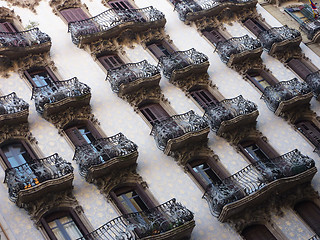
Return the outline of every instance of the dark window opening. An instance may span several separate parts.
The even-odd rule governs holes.
[[[147,45],[148,48],[157,59],[158,59],[163,56],[171,56],[169,55],[175,52],[175,51],[171,45],[167,42],[166,41],[162,41],[160,42],[154,43]]]
[[[320,235],[320,209],[314,202],[308,201],[303,201],[305,202],[301,202],[295,205],[294,209],[300,216],[310,227],[317,235]]]
[[[260,225],[252,225],[244,229],[241,234],[245,240],[277,240],[276,238],[269,230],[266,226],[262,225],[258,224]]]
[[[189,92],[191,95],[200,106],[204,109],[209,106],[212,105],[214,105],[218,103],[218,100],[206,89],[201,89],[197,90],[190,90]]]
[[[269,86],[273,86],[278,83],[277,79],[270,73],[264,70],[254,70],[252,71],[248,71],[246,74],[247,78],[262,92],[264,92],[265,88]]]
[[[268,27],[267,27],[262,23],[259,21],[255,19],[248,19],[243,22],[243,24],[256,36],[257,36],[262,32],[268,30]]]
[[[65,19],[68,23],[78,21],[84,20],[89,18],[89,16],[80,8],[68,8],[70,9],[65,9],[60,11],[61,14]]]
[[[218,44],[217,43],[222,41],[222,42],[226,41],[226,38],[216,29],[212,29],[210,30],[206,30],[202,31],[203,35],[214,45]]]
[[[106,70],[113,69],[122,66],[124,63],[121,58],[117,55],[113,54],[109,55],[105,55],[98,57],[98,59],[102,65],[103,65]]]
[[[163,120],[164,120],[170,116],[160,104],[156,103],[157,104],[148,104],[141,107],[139,107],[139,109],[141,112],[151,124],[152,125],[153,125],[162,121]]]
[[[320,130],[315,124],[310,121],[304,120],[306,121],[301,121],[295,124],[298,129],[316,148],[319,148],[320,146]]]
[[[58,80],[51,70],[50,69],[46,67],[46,68],[33,69],[25,71],[25,74],[27,78],[32,85],[33,87],[37,87],[50,86],[54,86],[54,83],[58,81]]]

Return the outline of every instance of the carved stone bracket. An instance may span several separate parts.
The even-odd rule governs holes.
[[[20,19],[20,17],[17,17],[14,12],[14,10],[11,10],[5,7],[0,7],[0,19],[4,20],[6,19],[10,19],[17,18],[20,20],[18,21],[22,21]]]
[[[221,137],[225,138],[230,144],[236,147],[237,147],[240,142],[245,139],[253,139],[258,138],[262,136],[262,133],[256,129],[256,122],[253,124],[248,125],[237,129],[232,129],[232,131],[222,132]]]
[[[79,0],[66,0],[68,1],[60,0],[50,0],[49,4],[52,8],[54,13],[57,14],[58,14],[58,12],[64,9],[71,8],[82,7],[86,7],[84,8],[88,9],[86,5],[81,3],[81,1]]]
[[[302,51],[300,47],[294,47],[294,48],[289,46],[281,51],[276,51],[275,53],[271,54],[270,55],[275,58],[279,60],[279,61],[283,63],[287,62],[290,58],[303,58],[304,54],[303,55]]]
[[[32,143],[37,143],[36,139],[33,137],[31,132],[30,131],[28,123],[22,123],[24,124],[12,125],[2,125],[0,128],[0,144],[7,140],[17,138],[22,138],[27,140]]]
[[[142,32],[140,35],[140,43],[145,49],[147,45],[147,44],[151,42],[161,41],[164,40],[170,43],[174,42],[171,40],[169,35],[165,33],[164,29],[160,28],[162,29],[151,29],[148,31]]]
[[[53,70],[55,71],[56,69],[54,62],[51,59],[49,53],[46,53],[42,54],[31,54],[25,57],[15,60],[13,61],[15,70],[19,73],[21,77],[23,77],[24,71],[34,67],[44,67],[48,66],[49,67]]]
[[[259,56],[259,58],[255,57],[256,58],[247,58],[246,60],[239,62],[235,64],[233,64],[229,67],[231,68],[238,72],[239,74],[244,75],[248,70],[255,69],[263,69],[264,67],[264,65],[262,60]]]
[[[123,47],[118,44],[117,43],[115,40],[111,39],[100,39],[100,40],[93,42],[84,46],[84,49],[88,51],[92,56],[94,58],[98,55],[105,52],[117,52],[117,51],[121,52],[123,51]]]
[[[186,93],[192,88],[196,86],[209,86],[213,88],[216,86],[214,85],[213,85],[212,81],[210,81],[208,73],[203,73],[201,74],[190,74],[188,77],[176,80],[172,82],[171,83]]]
[[[291,124],[293,124],[293,125],[297,122],[301,120],[305,120],[306,119],[311,120],[316,118],[317,114],[313,111],[310,109],[310,105],[309,103],[304,105],[302,105],[289,110],[291,111],[283,112],[280,116],[282,117]]]
[[[29,9],[33,12],[36,13],[36,11],[35,7],[38,6],[41,0],[30,0],[32,1],[28,0],[4,0],[9,3],[8,4],[12,6],[16,6]]]

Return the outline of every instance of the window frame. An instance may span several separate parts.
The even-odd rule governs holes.
[[[194,88],[189,90],[188,89],[188,93],[197,104],[203,109],[204,109],[211,105],[215,105],[219,103],[218,99],[211,93],[211,91],[206,88]],[[210,101],[206,101],[208,100],[202,95],[199,94],[202,92],[210,99]]]
[[[164,120],[170,117],[170,115],[163,106],[159,103],[146,103],[144,104],[140,104],[139,108],[138,106],[139,111],[143,117],[151,126],[151,127],[155,125],[155,124]],[[149,113],[145,112],[148,110],[149,110],[155,118],[153,120]]]
[[[317,71],[320,69],[318,69],[309,62],[304,60],[305,59],[299,58],[290,58],[286,63],[286,64],[289,68],[290,69],[297,75],[302,79],[305,80],[308,75],[309,74]],[[299,64],[297,64],[301,66],[295,66],[292,62],[292,61],[296,61],[300,63]],[[303,66],[301,65],[304,65],[305,69],[300,69],[299,67]],[[310,73],[307,73],[308,72]]]
[[[60,10],[59,11],[59,12],[62,17],[68,24],[71,22],[79,21],[83,20],[88,19],[90,18],[89,14],[86,12],[80,7],[69,7],[71,8],[67,8]],[[71,16],[72,15],[74,16]]]
[[[266,31],[270,29],[267,25],[257,19],[252,18],[248,18],[242,22],[245,27],[254,35],[257,37],[258,37],[260,33]]]
[[[27,70],[24,71],[24,75],[25,75],[29,83],[30,85],[31,83],[32,88],[37,87],[37,86],[33,80],[32,77],[32,75],[39,73],[46,72],[51,79],[52,81],[52,83],[59,82],[59,80],[52,70],[47,66],[43,67],[41,67],[31,68]]]
[[[267,71],[263,69],[253,69],[246,72],[246,76],[255,87],[259,89],[259,91],[263,93],[265,89],[254,77],[259,75],[271,86],[273,86],[280,82],[274,76],[274,75]],[[254,75],[256,76],[251,76]]]
[[[214,29],[211,29],[203,30],[202,33],[209,42],[215,46],[219,43],[217,42],[223,42],[227,40],[228,38],[223,35],[218,29],[212,28]],[[221,40],[218,39],[222,38],[221,39]]]
[[[241,232],[240,234],[243,239],[248,240],[259,240],[261,239],[261,235],[251,238],[245,238],[247,237],[243,236],[243,232],[249,228],[252,227],[258,226],[263,227],[265,232],[263,233],[270,233],[265,240],[269,240],[271,235],[274,239],[275,240],[277,240],[277,238],[273,232],[274,231],[272,231],[264,224],[259,223],[255,223],[245,227]],[[253,229],[253,231],[257,231],[257,229]]]
[[[306,138],[308,142],[312,144],[315,148],[320,148],[320,129],[314,122],[310,120],[305,119],[303,120],[298,121],[294,124],[298,131],[302,134],[304,138]],[[306,132],[304,132],[309,130],[301,130],[299,129],[304,129],[299,126],[303,124],[307,126],[305,127],[308,127],[312,133]],[[319,141],[316,140],[318,134]],[[312,129],[313,127],[314,129]],[[315,133],[314,131],[315,130]],[[313,136],[314,135],[316,136]]]
[[[296,203],[293,208],[295,212],[303,222],[304,223],[308,226],[311,231],[318,235],[320,235],[320,228],[319,224],[317,227],[316,223],[317,225],[316,221],[320,221],[320,206],[312,200],[307,199]],[[306,213],[305,209],[302,209],[304,214],[304,215],[305,216],[301,215],[300,210],[297,210],[297,205],[300,205],[301,208],[301,204],[305,204],[308,203],[312,205],[313,205],[314,208],[310,210],[309,208],[309,212],[315,213],[315,209],[316,207],[317,215],[318,213],[317,218],[315,221],[313,217],[308,216],[307,221],[305,212]],[[314,221],[313,223],[314,225],[309,224]],[[317,228],[312,228],[315,226]],[[302,206],[305,207],[307,206]],[[311,218],[311,222],[310,221]]]
[[[159,60],[162,56],[168,56],[176,52],[175,47],[165,40],[161,40],[161,41],[154,42],[146,44],[146,46],[149,51],[155,58]],[[162,46],[168,53],[169,54],[165,54],[159,47],[159,45],[163,45]]]
[[[98,56],[97,57],[97,58],[99,62],[103,67],[103,69],[107,71],[112,69],[117,68],[125,64],[125,62],[118,54],[114,53],[110,53],[108,54],[102,54]],[[105,59],[111,59],[111,58],[115,60],[116,65],[112,66],[105,61]]]

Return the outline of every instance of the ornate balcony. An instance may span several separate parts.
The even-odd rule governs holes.
[[[205,54],[198,52],[194,48],[184,51],[177,51],[169,56],[164,56],[160,58],[159,63],[159,67],[162,68],[164,76],[169,79],[170,82],[174,82],[180,79],[185,78],[191,74],[206,73],[209,66],[208,58]]]
[[[320,71],[319,71],[312,73],[307,76],[305,80],[305,81],[311,88],[316,98],[319,100],[320,90]]]
[[[17,97],[16,93],[14,92],[4,96],[0,96],[0,123],[3,124],[16,124],[20,123],[27,122],[29,111],[29,104],[27,103],[22,99]]]
[[[154,208],[139,212],[123,215],[108,222],[99,228],[83,237],[77,240],[96,239],[107,240],[126,239],[130,240],[137,239],[145,240],[149,239],[166,240],[177,239],[175,240],[189,239],[195,225],[193,213],[174,199],[173,199]]]
[[[308,240],[320,240],[320,237],[317,235],[315,235]]]
[[[310,21],[311,20],[301,23],[300,28],[300,30],[306,33],[309,40],[312,40],[312,42],[319,42],[320,40],[320,21],[318,20]]]
[[[317,171],[314,160],[302,154],[296,149],[295,150],[273,159],[266,161],[260,161],[250,165],[231,176],[225,179],[220,183],[215,183],[209,184],[203,197],[207,200],[212,214],[217,217],[218,217],[219,221],[223,222],[233,215],[240,213],[248,207],[251,207],[259,204],[275,193],[278,194],[303,183],[311,181]]]
[[[240,94],[239,96],[231,99],[226,99],[222,101],[216,105],[212,105],[206,108],[205,112],[204,117],[209,123],[212,130],[216,132],[219,137],[223,133],[242,126],[255,122],[259,114],[256,104],[243,98]]]
[[[86,178],[87,182],[92,182],[96,179],[109,173],[115,171],[119,171],[129,166],[135,165],[138,155],[137,149],[137,145],[131,141],[126,138],[121,132],[111,137],[98,139],[88,144],[80,146],[77,146],[75,152],[73,160],[75,160],[79,166],[80,175]]]
[[[150,64],[145,60],[137,63],[132,63],[126,64],[114,69],[108,70],[108,74],[106,80],[110,81],[112,91],[116,93],[120,96],[122,96],[128,93],[133,92],[143,87],[147,88],[148,87],[160,85],[159,84],[161,77],[160,73],[158,68]]]
[[[265,101],[269,109],[274,112],[278,117],[282,113],[291,110],[295,110],[297,106],[303,105],[310,102],[313,95],[311,88],[309,87],[307,83],[298,81],[297,77],[287,81],[280,82],[273,86],[266,87],[264,92],[261,98]]]
[[[189,142],[197,142],[206,139],[210,129],[207,122],[201,117],[197,115],[192,111],[179,115],[172,116],[160,122],[155,124],[152,129],[151,134],[154,138],[159,149],[163,151],[167,154],[172,151],[177,149]]]
[[[60,112],[65,109],[72,106],[81,106],[89,104],[91,96],[90,87],[83,83],[79,82],[75,76],[74,78],[64,81],[53,82],[51,85],[46,85],[41,87],[37,87],[33,88],[32,97],[35,101],[36,110],[40,113],[45,117],[55,113]]]
[[[290,28],[286,25],[285,25],[281,27],[275,27],[265,31],[261,32],[258,37],[264,49],[266,49],[271,55],[279,51],[290,48],[298,48],[302,39],[300,32],[297,30]]]
[[[51,45],[51,38],[47,34],[42,32],[37,28],[32,29],[20,32],[9,33],[5,32],[0,32],[0,54],[12,59],[18,58],[30,54],[36,54],[50,51]]]
[[[183,0],[175,3],[175,10],[178,12],[180,20],[185,22],[194,21],[198,20],[204,17],[209,17],[218,15],[220,12],[226,8],[230,9],[232,11],[236,11],[242,8],[247,7],[253,7],[257,4],[257,0],[234,0],[236,1],[228,0],[223,1],[213,0]]]
[[[85,20],[73,22],[69,23],[68,30],[71,34],[72,42],[80,47],[85,44],[95,41],[99,39],[106,39],[110,38],[117,37],[124,31],[130,31],[134,33],[137,33],[145,31],[149,29],[163,28],[166,22],[165,18],[163,13],[157,10],[151,6],[146,8],[138,9],[127,9],[123,10],[109,9],[94,17]]]
[[[249,58],[255,59],[260,57],[262,53],[263,49],[262,49],[260,41],[256,39],[252,38],[247,35],[240,37],[234,37],[227,40],[223,42],[222,41],[217,43],[216,48],[217,51],[222,61],[222,62],[226,63],[229,67],[233,65],[234,64],[245,61]]]
[[[34,200],[49,193],[60,191],[72,188],[73,174],[73,168],[70,163],[67,162],[56,154],[50,156],[42,159],[34,159],[32,163],[28,163],[12,168],[5,169],[5,183],[7,183],[10,200],[14,202],[19,206],[23,204]]]

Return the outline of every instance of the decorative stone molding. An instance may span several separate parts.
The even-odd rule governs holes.
[[[49,53],[43,53],[45,54],[41,54],[35,55],[36,54],[31,54],[27,56],[14,61],[13,63],[14,65],[15,70],[18,71],[19,74],[22,79],[24,76],[24,71],[34,67],[50,67],[54,72],[56,69],[54,62],[51,59]]]
[[[33,137],[31,132],[30,131],[28,123],[22,123],[24,124],[14,125],[2,125],[0,128],[0,143],[2,143],[5,141],[10,139],[21,138],[25,139],[32,143],[37,143],[36,139]]]
[[[96,58],[96,56],[105,52],[117,52],[117,51],[121,52],[123,51],[123,47],[118,44],[117,43],[117,42],[112,39],[98,39],[100,40],[85,45],[84,48],[87,51],[91,54],[93,58]]]
[[[49,4],[52,8],[54,13],[57,15],[59,11],[63,10],[64,9],[71,8],[75,8],[79,7],[79,8],[83,7],[87,9],[88,9],[86,5],[81,3],[81,1],[79,0],[66,0],[68,1],[60,0],[50,0]]]
[[[192,88],[196,86],[200,86],[200,85],[208,87],[206,86],[208,86],[212,88],[215,88],[215,86],[209,78],[209,74],[208,73],[205,73],[201,74],[190,74],[188,77],[179,79],[176,80],[171,82],[174,85],[179,88],[186,93]]]
[[[259,131],[256,128],[256,121],[255,123],[236,129],[232,129],[232,131],[224,132],[221,135],[221,137],[225,138],[231,145],[235,146],[238,151],[237,147],[240,142],[245,139],[255,139],[263,136],[263,134]],[[265,140],[267,139],[265,138],[264,138]]]
[[[161,41],[164,40],[168,42],[168,43],[172,43],[173,41],[171,40],[169,35],[165,33],[164,29],[162,28],[160,29],[151,29],[148,31],[142,32],[140,38],[140,44],[144,47],[142,48],[146,48],[148,43],[153,42]]]
[[[21,21],[19,16],[16,16],[14,12],[14,10],[11,10],[5,7],[0,7],[0,19],[4,20],[7,19],[11,19],[18,18],[19,21]],[[8,1],[11,2],[10,0]]]
[[[263,62],[260,56],[258,57],[249,57],[247,58],[243,61],[236,63],[233,64],[229,67],[231,68],[238,72],[240,75],[244,75],[248,70],[253,69],[262,69],[264,66]]]
[[[33,12],[36,13],[36,11],[35,7],[38,6],[41,0],[30,0],[32,1],[28,0],[4,0],[11,6],[16,6],[29,9]]]
[[[298,106],[298,107],[293,108],[286,112],[282,112],[280,116],[282,117],[291,124],[293,124],[293,125],[297,122],[304,119],[310,119],[311,121],[317,117],[317,114],[313,111],[310,109],[310,105],[309,103],[307,104]]]
[[[281,62],[283,63],[287,62],[290,58],[303,58],[304,56],[300,47],[293,47],[289,46],[281,51],[276,51],[272,54],[269,54],[273,57],[277,59]]]

